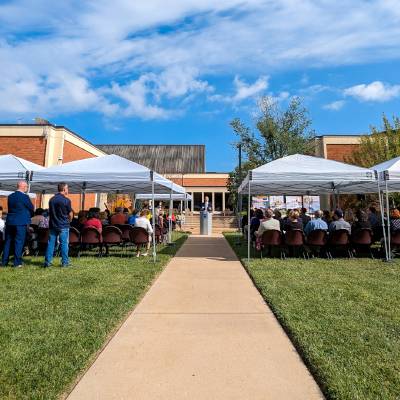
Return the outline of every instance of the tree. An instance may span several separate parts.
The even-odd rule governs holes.
[[[393,124],[383,113],[383,126],[379,129],[372,126],[370,135],[361,136],[360,144],[345,161],[349,163],[368,168],[385,161],[400,156],[400,118],[396,117],[393,117]]]
[[[228,185],[228,188],[232,195],[236,193],[238,186],[249,170],[279,158],[297,153],[315,155],[315,132],[311,128],[311,121],[308,115],[307,109],[303,106],[300,98],[296,97],[292,99],[286,109],[282,109],[277,102],[267,97],[261,99],[259,104],[260,114],[257,118],[255,123],[256,131],[255,133],[238,118],[234,119],[230,124],[238,140],[234,145],[236,148],[239,144],[241,145],[245,160],[242,167],[243,176],[239,176],[238,168],[231,172]]]

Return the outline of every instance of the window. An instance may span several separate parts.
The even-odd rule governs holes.
[[[202,200],[202,193],[200,192],[194,192],[193,195],[194,211],[199,211],[201,210]]]
[[[215,193],[214,196],[214,202],[215,202],[214,206],[214,210],[217,211],[223,211],[222,208],[223,207],[222,200],[223,193]]]

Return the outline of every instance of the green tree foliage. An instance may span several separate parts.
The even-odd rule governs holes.
[[[238,140],[233,146],[237,147],[241,145],[244,156],[244,161],[242,167],[242,176],[240,176],[238,168],[231,172],[229,181],[228,188],[232,195],[237,191],[238,186],[249,170],[279,158],[297,153],[315,155],[315,132],[311,128],[311,121],[309,117],[307,109],[303,106],[301,99],[297,97],[293,98],[285,109],[282,109],[278,103],[266,97],[262,99],[259,104],[260,113],[256,120],[255,126],[256,130],[254,132],[248,127],[238,118],[234,119],[230,124]]]
[[[371,167],[385,161],[400,156],[400,118],[394,117],[392,122],[383,114],[383,123],[381,128],[371,127],[371,135],[366,135],[361,137],[360,145],[350,156],[346,158],[346,162],[364,167]]]

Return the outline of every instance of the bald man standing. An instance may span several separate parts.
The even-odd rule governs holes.
[[[24,181],[19,181],[15,192],[8,196],[8,212],[6,221],[5,240],[2,261],[2,267],[8,266],[10,249],[12,242],[14,245],[14,267],[18,268],[22,266],[22,255],[28,226],[34,213],[34,207],[29,197],[26,193],[28,190],[28,184]]]

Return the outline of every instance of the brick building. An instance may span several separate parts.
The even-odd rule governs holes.
[[[54,125],[44,120],[38,119],[35,124],[0,124],[0,154],[12,154],[46,167],[60,164],[71,161],[108,154],[116,154],[151,168],[184,187],[193,196],[193,201],[188,203],[190,210],[195,213],[199,211],[206,195],[212,202],[215,213],[222,213],[227,210],[232,210],[229,200],[229,194],[227,189],[228,173],[211,173],[205,171],[205,145],[94,145],[75,133],[63,126]],[[323,135],[316,138],[316,155],[325,158],[339,161],[343,161],[358,147],[360,140],[360,135]],[[93,194],[86,194],[85,208],[103,203],[104,197]],[[74,210],[80,209],[81,195],[71,195]],[[36,204],[46,206],[49,195],[38,197]],[[4,206],[4,199],[0,200],[0,204]]]
[[[46,167],[57,165],[67,162],[109,154],[117,154],[151,168],[177,183],[185,187],[188,192],[193,195],[193,201],[189,203],[189,207],[192,211],[197,212],[206,195],[211,199],[216,213],[221,213],[225,210],[231,208],[228,200],[229,196],[227,188],[228,173],[205,173],[205,145],[94,145],[75,133],[63,126],[54,125],[44,120],[37,120],[37,124],[0,124],[0,155],[7,154],[12,154]],[[85,209],[97,205],[102,206],[105,199],[103,195],[87,194],[85,198]],[[81,195],[71,195],[73,208],[78,211],[81,207]],[[47,206],[49,195],[37,196],[36,205]],[[0,203],[4,208],[6,202],[3,197]]]
[[[63,126],[53,125],[46,121],[41,120],[34,124],[0,124],[0,155],[11,154],[46,167],[57,165],[67,162],[76,160],[104,155],[105,153],[75,133]],[[85,202],[85,207],[94,206],[98,197],[94,194],[87,194]],[[81,195],[71,195],[72,207],[77,210],[80,208]],[[39,196],[35,203],[38,205],[46,205],[49,195]],[[5,199],[0,199],[0,204],[5,208]]]
[[[316,150],[316,155],[328,159],[342,162],[346,162],[346,158],[350,156],[355,149],[359,146],[361,135],[323,135],[316,138],[317,143]]]

